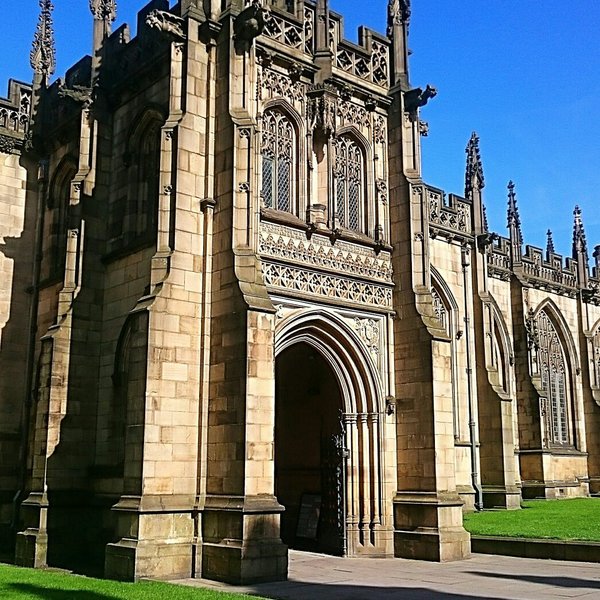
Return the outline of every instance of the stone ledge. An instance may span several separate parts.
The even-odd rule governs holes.
[[[571,541],[548,539],[512,538],[489,536],[479,536],[471,535],[471,552],[476,553],[511,556],[516,557],[574,561],[593,562],[600,563],[600,542]]]

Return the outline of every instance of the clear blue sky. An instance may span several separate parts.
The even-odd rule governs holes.
[[[428,183],[462,195],[464,183],[464,148],[472,130],[479,132],[486,179],[485,195],[491,228],[505,234],[506,182],[515,180],[526,243],[545,247],[545,229],[552,228],[558,252],[570,255],[573,207],[576,203],[582,207],[590,254],[595,244],[600,244],[600,48],[600,2],[594,0],[482,0],[413,0],[410,44],[412,85],[434,84],[440,93],[422,112],[422,118],[430,123],[430,135],[423,140],[424,178]],[[38,13],[38,0],[19,0],[18,18],[0,20],[1,59],[0,64],[0,91],[4,96],[8,77],[30,81],[29,51]],[[58,63],[57,75],[90,49],[92,24],[87,0],[54,0]],[[332,8],[346,15],[346,36],[355,40],[357,25],[363,24],[384,32],[387,0],[331,0]],[[137,0],[118,0],[118,22],[135,23],[135,13],[144,3]]]

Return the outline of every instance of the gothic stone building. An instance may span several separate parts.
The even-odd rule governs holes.
[[[418,114],[436,89],[410,85],[407,61],[408,1],[390,1],[387,35],[361,28],[357,45],[344,40],[342,20],[323,0],[181,0],[171,8],[167,0],[153,0],[139,12],[136,38],[125,25],[113,31],[115,0],[91,0],[94,50],[50,85],[54,61],[50,0],[43,0],[32,56],[33,86],[10,82],[8,99],[0,100],[0,520],[3,541],[13,547],[18,564],[71,566],[83,559],[101,566],[107,578],[202,577],[238,582],[286,578],[288,546],[354,557],[396,556],[445,561],[468,556],[471,542],[462,524],[463,511],[487,507],[518,508],[521,497],[582,497],[600,489],[600,245],[590,263],[580,212],[576,209],[572,258],[523,244],[515,188],[508,189],[509,237],[489,232],[482,197],[484,178],[476,135],[468,143],[464,197],[446,194],[422,181],[420,138],[426,129]]]

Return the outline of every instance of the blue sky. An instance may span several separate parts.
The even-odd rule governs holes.
[[[573,206],[581,205],[590,253],[600,242],[600,47],[596,38],[600,29],[600,3],[596,0],[479,0],[413,0],[411,27],[411,83],[417,87],[430,83],[438,87],[438,95],[422,112],[422,118],[430,123],[430,134],[423,141],[423,177],[428,183],[462,195],[464,183],[464,148],[473,129],[479,133],[486,180],[485,196],[491,228],[504,235],[506,228],[506,184],[510,178],[515,181],[526,243],[545,247],[546,229],[553,229],[557,251],[570,255]],[[30,81],[29,50],[38,14],[38,0],[20,0],[18,18],[0,20],[0,94],[5,95],[8,77]],[[57,76],[90,49],[92,23],[87,0],[54,0],[58,63]],[[363,24],[384,32],[387,0],[331,0],[331,7],[346,16],[346,36],[355,40],[357,26]],[[118,23],[135,23],[135,13],[144,2],[136,0],[118,0]]]

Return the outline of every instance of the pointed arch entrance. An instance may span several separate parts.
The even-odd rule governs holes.
[[[389,532],[384,514],[383,407],[381,386],[375,365],[360,340],[345,321],[330,311],[301,311],[281,320],[276,333],[276,365],[275,456],[276,492],[278,499],[286,508],[282,521],[282,538],[290,546],[343,555],[389,555]]]

